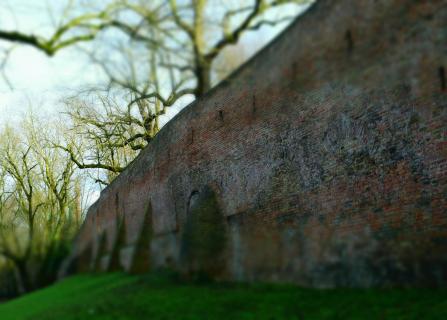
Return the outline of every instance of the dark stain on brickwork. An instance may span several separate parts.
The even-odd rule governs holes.
[[[439,67],[438,71],[440,82],[441,90],[444,91],[447,89],[446,76],[446,74],[444,66],[440,66],[442,67]]]
[[[139,235],[137,240],[135,244],[135,248],[133,253],[131,265],[129,270],[131,273],[138,274],[144,273],[149,271],[151,267],[151,243],[153,236],[153,222],[152,203],[149,201],[144,217]]]
[[[98,247],[96,255],[94,262],[94,266],[93,267],[95,272],[99,272],[103,271],[102,260],[102,259],[107,253],[107,234],[105,231],[100,234],[98,241]]]
[[[92,245],[90,242],[82,251],[78,259],[77,258],[75,262],[77,265],[77,270],[82,273],[89,272],[91,267],[91,262],[93,251]]]
[[[225,219],[219,207],[216,194],[210,187],[206,186],[199,191],[194,191],[190,194],[186,224],[183,231],[181,253],[184,263],[185,271],[189,274],[200,274],[213,277],[221,275],[224,270],[223,256],[226,245],[227,238],[226,234]]]
[[[351,30],[347,30],[345,33],[345,39],[347,46],[347,52],[349,55],[353,52],[354,46],[354,42]]]
[[[254,117],[256,114],[256,97],[253,93],[252,100],[252,113]]]
[[[413,113],[410,118],[409,123],[410,126],[414,127],[414,129],[416,129],[421,120],[419,115],[417,113]]]
[[[298,73],[297,72],[298,66],[296,62],[293,62],[292,65],[292,71],[294,75]]]
[[[115,195],[115,206],[117,210],[119,206],[119,195],[117,192]]]
[[[110,255],[110,259],[109,264],[106,271],[113,272],[118,271],[122,271],[123,267],[121,259],[121,249],[123,249],[126,244],[126,224],[125,217],[121,218],[117,218],[117,225],[116,223],[117,229],[115,239],[112,250]]]
[[[431,202],[432,196],[428,191],[423,191],[420,196],[417,202],[417,205],[422,208],[426,208],[431,206]]]

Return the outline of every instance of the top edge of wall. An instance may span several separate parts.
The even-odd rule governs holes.
[[[262,58],[266,52],[283,40],[289,33],[306,19],[317,11],[318,11],[318,7],[323,6],[323,4],[331,1],[327,0],[315,0],[310,4],[308,8],[297,16],[293,22],[289,25],[277,36],[263,47],[249,59],[237,68],[226,78],[213,87],[201,97],[196,99],[187,105],[176,114],[171,120],[166,123],[155,137],[153,141],[159,140],[163,132],[168,131],[171,126],[180,119],[183,114],[200,104],[200,102],[208,99],[221,89],[227,87],[229,83],[238,77],[243,71]],[[147,152],[149,152],[151,144],[148,144],[125,168],[112,182],[101,191],[101,196],[106,193],[122,180],[124,176],[135,164],[141,157],[144,157]],[[89,207],[89,211],[97,206],[100,199],[98,199]]]

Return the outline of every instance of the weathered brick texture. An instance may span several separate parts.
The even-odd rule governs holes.
[[[152,206],[152,234],[149,247],[151,267],[169,266],[183,270],[182,241],[191,213],[191,204],[203,190],[213,189],[219,213],[223,215],[225,239],[224,260],[216,259],[224,271],[222,277],[245,280],[255,279],[289,281],[312,286],[365,286],[395,284],[441,285],[447,283],[447,98],[446,79],[447,57],[447,0],[320,0],[272,43],[211,92],[186,108],[161,130],[157,137],[140,155],[101,195],[100,199],[92,206],[76,241],[71,261],[85,267],[85,256],[91,257],[92,267],[99,251],[113,252],[117,234],[117,220],[126,225],[126,240],[121,249],[121,265],[130,269],[135,243],[140,243],[148,203]],[[107,241],[104,249],[98,251],[105,232]]]

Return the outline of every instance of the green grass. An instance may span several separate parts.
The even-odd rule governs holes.
[[[152,274],[141,277],[121,274],[107,274],[103,275],[81,275],[69,278],[51,287],[24,296],[18,299],[0,305],[0,320],[37,319],[41,320],[50,319],[192,319],[443,319],[447,319],[447,289],[436,290],[422,289],[342,289],[328,290],[306,289],[290,285],[207,283],[195,283],[183,281],[170,274]]]

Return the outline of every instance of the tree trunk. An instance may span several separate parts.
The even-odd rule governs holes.
[[[195,92],[195,94],[196,98],[200,98],[202,96],[207,92],[208,92],[211,87],[211,64],[207,62],[198,62],[197,65],[196,69],[197,85]]]
[[[31,291],[32,288],[30,276],[27,269],[26,263],[25,259],[20,261],[15,261],[17,280],[17,286],[19,289],[20,293],[25,293]]]

